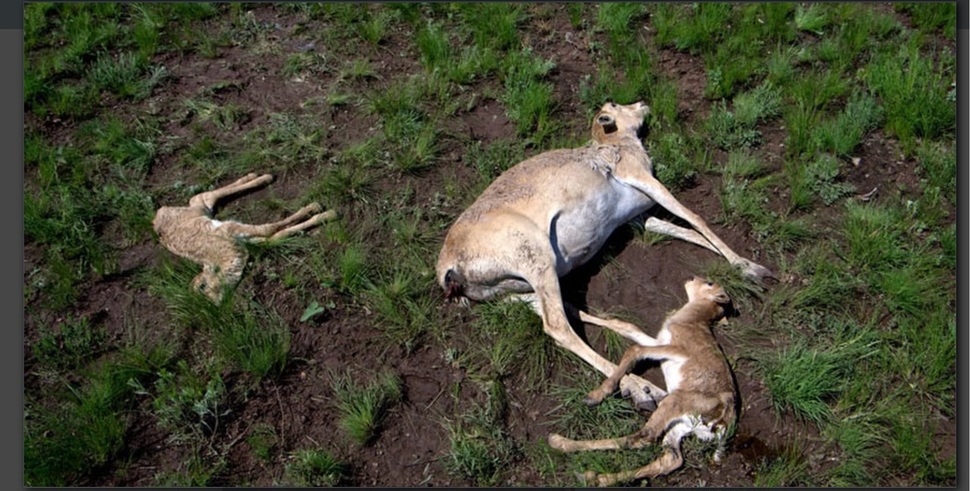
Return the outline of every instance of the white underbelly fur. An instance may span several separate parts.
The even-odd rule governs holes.
[[[661,368],[664,378],[667,392],[670,393],[678,389],[683,379],[681,370],[683,365],[683,361],[667,359],[661,363]]]
[[[602,246],[615,229],[642,213],[654,204],[652,200],[644,194],[611,178],[609,182],[611,192],[605,192],[572,209],[562,210],[552,226],[553,243],[557,246],[557,271],[560,276],[589,260]]]

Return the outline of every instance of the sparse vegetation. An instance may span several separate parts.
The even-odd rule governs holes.
[[[287,464],[285,474],[289,482],[293,485],[303,487],[331,487],[341,485],[346,478],[350,467],[336,459],[324,450],[303,449],[295,452],[292,456],[292,460]]]
[[[606,101],[650,104],[644,139],[657,177],[741,252],[773,269],[778,282],[756,285],[700,248],[624,226],[584,271],[564,284],[564,292],[581,307],[631,319],[657,319],[682,302],[674,273],[703,274],[725,285],[742,315],[716,328],[750,408],[743,410],[738,433],[757,431],[756,420],[785,430],[740,455],[748,472],[694,465],[648,484],[658,486],[953,486],[956,482],[957,205],[955,3],[749,3],[389,3],[108,3],[24,3],[24,483],[29,486],[576,486],[579,470],[614,471],[650,462],[658,449],[562,455],[544,444],[549,431],[581,439],[629,434],[646,420],[623,396],[589,408],[581,400],[602,376],[554,344],[529,305],[497,302],[461,307],[444,302],[433,271],[441,239],[458,214],[505,169],[545,149],[586,144],[591,116]],[[153,210],[248,172],[273,172],[280,184],[234,203],[232,216],[253,224],[316,200],[341,217],[305,236],[251,246],[252,266],[221,305],[188,288],[197,268],[159,248],[152,228]],[[603,330],[576,325],[596,349],[615,361],[629,342]],[[689,442],[685,452],[708,455],[711,449]]]
[[[333,386],[337,401],[338,410],[341,416],[340,425],[353,440],[361,444],[368,444],[375,438],[390,408],[400,400],[401,394],[400,380],[393,374],[384,373],[368,384],[361,385],[351,378],[350,374],[335,376]]]

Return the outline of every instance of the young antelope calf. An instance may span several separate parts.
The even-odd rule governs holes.
[[[336,214],[332,209],[320,214],[322,207],[317,203],[311,203],[283,220],[261,225],[252,225],[231,221],[223,221],[212,219],[217,201],[225,197],[262,186],[272,181],[274,176],[268,174],[260,176],[254,173],[250,173],[229,185],[193,196],[187,207],[163,207],[157,210],[153,223],[153,227],[159,238],[160,243],[176,255],[186,258],[203,266],[202,272],[191,283],[215,302],[220,302],[225,289],[234,287],[240,280],[249,255],[241,242],[256,242],[284,237],[335,218]]]
[[[640,359],[660,360],[668,392],[642,428],[632,435],[611,439],[580,441],[568,439],[557,434],[550,435],[549,443],[552,447],[565,452],[627,448],[639,448],[655,442],[663,436],[664,453],[658,459],[639,469],[599,475],[591,471],[586,472],[586,480],[604,486],[667,474],[679,468],[683,462],[680,444],[682,437],[693,434],[706,441],[716,437],[720,445],[714,456],[715,461],[720,461],[727,430],[736,420],[736,392],[729,366],[711,330],[711,324],[723,318],[730,299],[721,286],[702,279],[692,278],[684,284],[689,300],[682,308],[666,319],[656,338],[640,338],[644,345],[632,345],[624,354],[615,372],[587,396],[586,403],[596,405],[614,391],[620,379]],[[600,319],[581,312],[582,321],[600,325],[626,323],[622,321]]]

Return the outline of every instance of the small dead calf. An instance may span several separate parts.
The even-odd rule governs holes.
[[[680,442],[683,437],[693,434],[704,440],[719,439],[720,446],[714,456],[715,462],[720,460],[727,431],[736,421],[736,392],[729,366],[711,330],[711,324],[723,318],[730,299],[721,286],[702,279],[693,278],[684,284],[689,300],[683,307],[666,319],[656,339],[645,336],[640,339],[641,345],[631,346],[625,353],[613,374],[587,396],[586,403],[596,405],[614,391],[620,379],[640,359],[660,360],[668,392],[646,423],[637,433],[623,437],[599,440],[575,441],[553,433],[548,440],[552,447],[565,452],[638,448],[655,442],[663,436],[664,453],[658,459],[639,469],[599,475],[591,471],[585,473],[586,480],[604,486],[667,474],[679,468],[683,462]],[[599,319],[584,313],[581,317],[584,321],[601,325],[623,323],[623,321]]]
[[[311,203],[283,220],[261,225],[252,225],[231,221],[221,221],[213,219],[214,209],[219,199],[271,183],[274,177],[268,174],[260,176],[254,173],[250,173],[229,185],[193,196],[187,207],[163,207],[157,210],[153,223],[153,227],[159,238],[160,243],[175,254],[202,265],[204,270],[192,281],[193,286],[216,302],[221,301],[225,289],[234,287],[240,280],[248,258],[248,253],[241,242],[256,242],[284,237],[335,218],[337,214],[332,210],[320,214],[322,207],[317,203]]]

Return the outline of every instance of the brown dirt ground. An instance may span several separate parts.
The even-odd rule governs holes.
[[[291,360],[282,376],[236,398],[213,444],[229,446],[226,469],[214,485],[271,486],[282,477],[283,461],[264,462],[255,458],[245,437],[258,423],[272,426],[279,436],[278,451],[326,445],[353,466],[353,484],[361,486],[465,486],[473,484],[449,476],[442,462],[449,449],[447,431],[440,422],[460,411],[449,392],[466,374],[445,361],[444,346],[421,345],[411,353],[389,345],[366,311],[349,299],[319,287],[312,290],[316,298],[335,301],[338,306],[310,323],[297,322],[305,305],[276,283],[256,273],[245,276],[241,290],[273,305],[292,328]],[[218,83],[232,83],[210,97],[221,103],[234,103],[248,112],[235,131],[246,131],[266,121],[272,112],[291,112],[307,99],[324,94],[335,80],[334,69],[297,81],[279,75],[286,56],[315,39],[314,30],[299,26],[296,15],[261,5],[252,9],[258,20],[278,26],[264,40],[277,51],[260,57],[249,48],[223,47],[214,60],[191,55],[161,54],[154,61],[165,65],[172,77],[142,108],[163,115],[162,134],[178,148],[190,144],[195,136],[183,120],[182,100]],[[568,301],[602,311],[618,305],[637,318],[649,333],[654,333],[665,315],[685,300],[680,282],[700,263],[717,260],[714,254],[689,244],[670,241],[648,246],[632,240],[629,229],[621,228],[602,252],[615,257],[606,267],[596,261],[563,280]],[[756,467],[797,441],[816,471],[828,466],[831,449],[823,448],[813,427],[777,417],[750,361],[742,356],[729,335],[718,334],[728,358],[734,359],[742,409],[737,435],[723,465],[714,469],[696,463],[652,483],[656,486],[751,486]],[[133,280],[132,272],[151,267],[168,253],[150,240],[123,250],[118,274],[85,285],[74,314],[96,315],[114,341],[121,340],[129,322],[136,319],[151,330],[167,331],[165,305]],[[329,371],[349,368],[364,371],[392,370],[402,378],[406,392],[403,403],[393,409],[378,440],[364,448],[345,438],[336,421]],[[572,134],[585,134],[586,121],[578,100],[579,79],[595,67],[588,50],[578,49],[597,33],[571,27],[564,5],[553,5],[541,19],[548,24],[527,23],[522,35],[540,55],[557,61],[551,77],[559,103],[558,114]],[[127,438],[124,470],[108,469],[82,484],[100,486],[148,486],[158,471],[176,469],[189,458],[186,448],[168,444],[147,410],[136,412]],[[865,139],[859,163],[847,176],[860,190],[919,189],[913,159],[906,159],[878,132]],[[764,257],[747,227],[725,228],[714,220],[721,215],[717,176],[704,174],[677,196],[685,205],[709,220],[714,230],[739,253],[774,268],[777,261]],[[706,76],[701,60],[672,50],[661,50],[655,59],[663,73],[678,82],[678,115],[688,121],[703,118],[710,105],[703,97]],[[363,48],[380,77],[352,82],[354,91],[384,89],[397,72],[415,73],[421,70],[412,40],[414,33],[396,29],[379,48]],[[528,443],[544,439],[550,430],[547,414],[559,403],[550,395],[523,390],[510,383],[508,425],[515,439]],[[498,102],[482,95],[472,109],[458,112],[444,125],[463,137],[485,143],[515,136],[515,131]],[[322,124],[336,128],[326,134],[326,145],[336,151],[360,141],[378,122],[355,107],[316,110]],[[449,175],[472,178],[457,141],[449,140],[438,166],[414,180],[418,203],[427,201]],[[267,188],[240,199],[224,213],[269,196],[296,200],[320,168],[291,168]],[[193,182],[200,177],[185,173],[172,152],[159,156],[148,181],[160,203],[167,199],[165,190],[173,181]],[[25,309],[25,391],[37,386],[30,353],[39,326],[67,314],[41,311],[29,303]],[[768,124],[763,145],[769,166],[780,166],[784,131]],[[60,141],[69,122],[27,120],[28,124]],[[519,468],[508,485],[543,486],[543,480],[535,471]],[[461,329],[469,314],[459,306],[441,303],[452,329]],[[25,247],[25,279],[40,256],[29,243]],[[462,405],[476,404],[474,390],[464,383]],[[273,217],[265,210],[243,218],[257,221]],[[558,382],[569,384],[570,373],[552,374]],[[328,48],[317,41],[316,50],[329,57]],[[400,184],[391,180],[377,185],[390,189]],[[439,295],[434,285],[428,285],[428,295]],[[715,167],[727,157],[715,154]],[[647,376],[662,384],[655,370]]]

